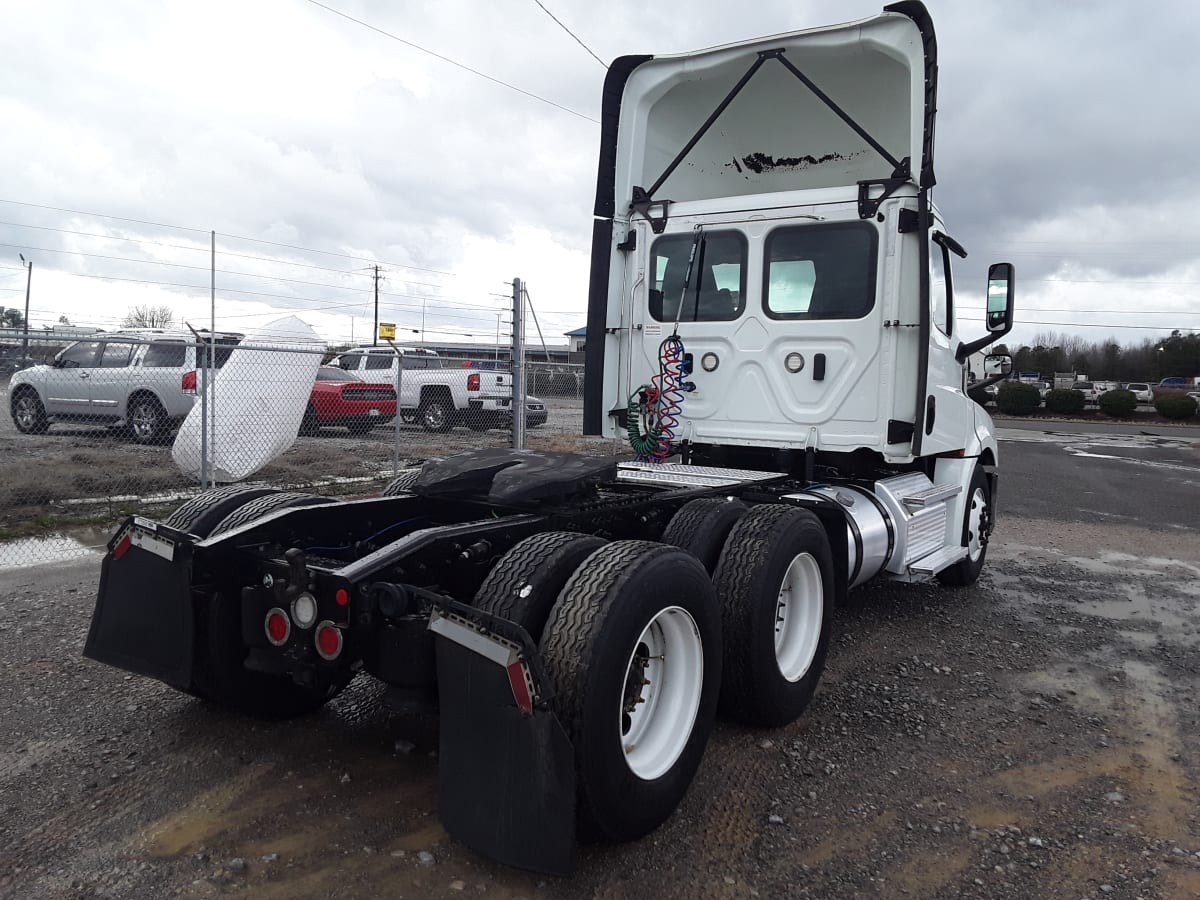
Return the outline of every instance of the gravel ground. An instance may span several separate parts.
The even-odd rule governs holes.
[[[1109,521],[1085,515],[1023,517],[1018,511],[1042,488],[1029,477],[1005,483],[1005,508],[981,583],[969,589],[881,584],[856,591],[837,614],[829,667],[810,711],[790,727],[765,731],[720,724],[685,803],[664,827],[634,845],[583,848],[576,877],[550,880],[493,865],[451,842],[436,819],[436,721],[395,717],[384,708],[377,688],[364,678],[317,716],[283,724],[250,723],[162,686],[79,658],[94,595],[97,561],[0,573],[0,704],[8,715],[0,746],[0,895],[12,896],[496,897],[1194,897],[1200,895],[1200,712],[1196,706],[1200,628],[1200,457],[1194,447],[1173,447],[1174,468],[1129,465],[1130,459],[1103,458],[1093,464],[1186,498],[1166,520],[1147,503],[1140,517]],[[1008,471],[1047,470],[1054,444],[1014,443],[1002,447]],[[1058,449],[1069,465],[1089,465]]]

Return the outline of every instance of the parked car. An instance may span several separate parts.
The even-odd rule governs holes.
[[[370,380],[396,385],[401,355],[404,363],[399,391],[399,414],[421,425],[428,432],[444,432],[458,424],[482,431],[503,424],[511,419],[512,380],[509,372],[468,370],[461,368],[443,368],[437,352],[418,348],[401,348],[399,354],[389,347],[362,347],[342,353],[335,361],[336,366]]]
[[[364,434],[377,426],[391,421],[396,415],[396,396],[394,387],[386,383],[367,383],[356,374],[331,366],[320,366],[300,428],[300,434],[316,435],[322,427],[343,427],[355,434]]]
[[[51,365],[37,365],[15,373],[10,382],[10,413],[19,432],[40,435],[54,422],[81,422],[125,429],[138,443],[158,443],[191,411],[197,388],[197,360],[203,363],[208,355],[208,345],[199,348],[192,333],[157,329],[140,329],[101,334],[69,345],[58,354]],[[213,368],[222,367],[243,335],[226,333],[216,335]]]
[[[1150,404],[1153,400],[1153,393],[1148,383],[1128,383],[1125,388],[1133,393],[1139,403]]]
[[[548,412],[545,403],[538,398],[527,395],[526,400],[526,423],[528,428],[535,428],[545,424],[548,419]]]
[[[1072,385],[1072,389],[1083,393],[1086,404],[1096,404],[1099,394],[1095,383],[1088,381],[1077,381]]]

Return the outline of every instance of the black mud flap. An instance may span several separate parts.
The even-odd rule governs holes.
[[[550,711],[527,703],[523,711],[516,700],[508,667],[440,633],[437,639],[437,667],[440,703],[439,812],[444,827],[453,838],[482,855],[509,866],[555,875],[570,875],[576,866],[574,749],[560,723]]]
[[[103,563],[97,600],[84,650],[85,657],[134,673],[153,677],[183,690],[191,687],[194,623],[190,589],[191,545],[181,534],[137,518],[128,520],[111,540]]]

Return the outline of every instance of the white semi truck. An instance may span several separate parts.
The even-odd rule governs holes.
[[[397,704],[440,710],[440,817],[456,840],[507,864],[551,872],[571,871],[577,836],[613,841],[632,840],[656,828],[680,803],[698,766],[717,712],[765,727],[783,727],[805,711],[824,668],[833,609],[851,588],[878,579],[969,585],[980,575],[994,518],[998,455],[990,419],[966,394],[966,358],[1012,328],[1013,268],[993,264],[988,277],[986,334],[966,341],[956,320],[950,261],[964,250],[949,236],[932,200],[937,63],[933,25],[920,2],[900,2],[871,19],[674,56],[618,58],[605,80],[589,307],[585,431],[629,438],[632,459],[504,450],[477,451],[430,462],[397,478],[380,497],[349,501],[234,486],[199,495],[162,521],[129,518],[109,543],[86,654],[255,716],[292,716],[316,709],[361,674],[383,680]]]

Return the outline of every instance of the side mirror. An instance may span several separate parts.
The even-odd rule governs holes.
[[[990,266],[988,276],[986,310],[986,328],[991,334],[1006,333],[1012,328],[1014,308],[1015,286],[1014,269],[1011,263],[998,263]]]
[[[986,301],[985,324],[988,334],[981,338],[959,345],[956,354],[957,361],[961,363],[966,361],[972,354],[994,343],[1001,337],[1011,331],[1013,325],[1015,301],[1015,283],[1014,268],[1011,263],[994,263],[989,268]]]
[[[1013,366],[1013,361],[1011,355],[1007,354],[988,354],[984,360],[984,371],[986,375],[1000,375],[1006,377],[1011,373]]]

